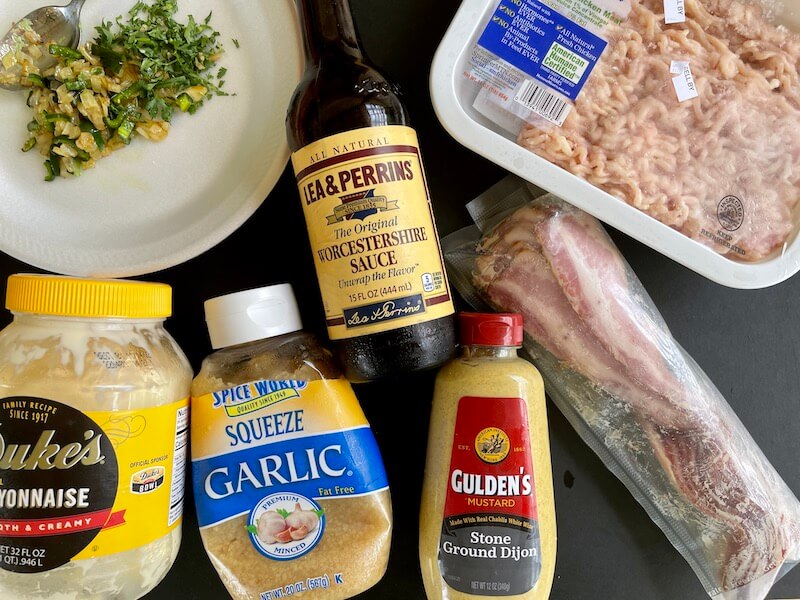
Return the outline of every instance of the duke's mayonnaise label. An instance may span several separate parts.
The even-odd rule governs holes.
[[[0,537],[0,568],[13,572],[34,573],[49,571],[71,561],[101,557],[145,546],[163,537],[181,524],[189,417],[188,399],[158,407],[128,411],[83,412],[55,400],[24,396],[0,399]]]
[[[326,522],[324,510],[318,502],[327,498],[350,497],[376,493],[389,487],[375,438],[349,383],[340,380],[284,381],[258,380],[218,391],[192,399],[192,476],[200,528],[210,527],[238,516],[247,516],[246,527],[255,548],[266,557],[277,560],[291,560],[311,551],[323,536]]]
[[[405,126],[366,127],[316,141],[294,153],[292,159],[307,223],[318,279],[325,307],[330,339],[340,339],[376,333],[446,317],[454,312],[415,131]]]

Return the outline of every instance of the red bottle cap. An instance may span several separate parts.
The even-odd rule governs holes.
[[[464,312],[459,313],[460,337],[462,345],[497,346],[509,346],[518,347],[522,345],[523,337],[523,322],[522,315],[511,313],[475,313]]]

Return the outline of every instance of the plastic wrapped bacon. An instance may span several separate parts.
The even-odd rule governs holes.
[[[463,296],[478,308],[486,304],[497,310],[523,313],[526,333],[526,348],[546,380],[548,393],[583,438],[623,482],[694,569],[710,596],[730,600],[763,599],[776,580],[800,560],[800,504],[707,376],[673,338],[654,304],[597,220],[549,195],[535,200],[519,180],[506,180],[469,206],[477,224],[488,232],[482,237],[477,227],[455,233],[445,240],[446,257],[453,281]],[[491,228],[492,216],[505,211],[506,217]]]

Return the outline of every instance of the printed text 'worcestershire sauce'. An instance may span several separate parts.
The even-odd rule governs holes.
[[[437,366],[453,355],[453,308],[415,131],[408,126],[408,116],[393,87],[363,57],[347,0],[299,0],[298,5],[304,28],[307,69],[290,107],[286,124],[292,157],[326,315],[327,328],[349,379],[357,381],[377,379],[394,372],[413,371]]]

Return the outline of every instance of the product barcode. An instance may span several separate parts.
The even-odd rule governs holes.
[[[546,88],[531,80],[526,79],[518,90],[514,100],[546,119],[560,126],[562,126],[571,109],[571,104],[561,98]]]

